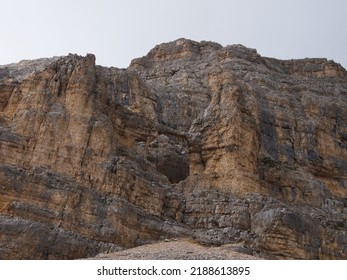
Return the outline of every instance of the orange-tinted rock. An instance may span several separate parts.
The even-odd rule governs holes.
[[[347,73],[339,64],[322,59],[311,59],[284,61],[262,57],[254,50],[238,45],[223,47],[215,43],[180,40],[156,46],[146,57],[135,59],[127,69],[97,67],[93,54],[82,57],[75,55],[23,62],[0,67],[0,259],[67,259],[87,257],[103,252],[127,248],[174,236],[192,236],[204,242],[217,244],[238,243],[258,254],[271,258],[347,258],[347,97]]]

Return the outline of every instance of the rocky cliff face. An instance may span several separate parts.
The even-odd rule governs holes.
[[[69,259],[87,257],[172,237],[189,236],[210,244],[237,244],[262,257],[304,259],[347,259],[347,73],[339,64],[323,59],[309,59],[284,61],[262,57],[254,50],[238,45],[223,47],[216,43],[179,40],[157,46],[144,57],[134,60],[127,69],[97,67],[93,54],[82,57],[75,55],[21,62],[0,67],[0,259]]]

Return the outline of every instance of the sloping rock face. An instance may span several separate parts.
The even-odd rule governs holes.
[[[219,245],[233,243],[263,257],[278,259],[346,259],[347,253],[347,73],[339,64],[323,59],[311,59],[284,61],[262,57],[254,50],[238,45],[223,47],[217,43],[180,40],[156,46],[144,57],[134,60],[127,69],[97,67],[93,54],[82,57],[75,55],[21,62],[0,67],[0,259],[74,259],[141,245],[165,238],[191,236],[202,242]]]

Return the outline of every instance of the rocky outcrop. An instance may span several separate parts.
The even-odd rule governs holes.
[[[189,236],[208,244],[236,244],[248,251],[266,258],[313,259],[347,259],[347,73],[339,64],[323,59],[310,59],[285,61],[262,57],[254,50],[238,45],[223,47],[217,43],[180,40],[158,45],[144,57],[133,60],[127,69],[97,67],[93,54],[82,57],[75,55],[21,62],[0,67],[0,259],[67,259],[89,257],[102,252],[111,252],[167,238]]]

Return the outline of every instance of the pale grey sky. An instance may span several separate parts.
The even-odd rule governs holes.
[[[0,0],[0,24],[1,28],[0,65],[19,61],[23,59],[30,59],[75,53],[82,55],[89,53],[96,54],[98,65],[121,67],[127,67],[132,59],[145,55],[151,48],[160,43],[174,40],[183,37],[199,41],[203,40],[214,41],[223,45],[240,44],[257,49],[261,55],[283,59],[313,57],[324,57],[334,60],[347,68],[347,0],[341,0],[228,0],[112,0]]]

